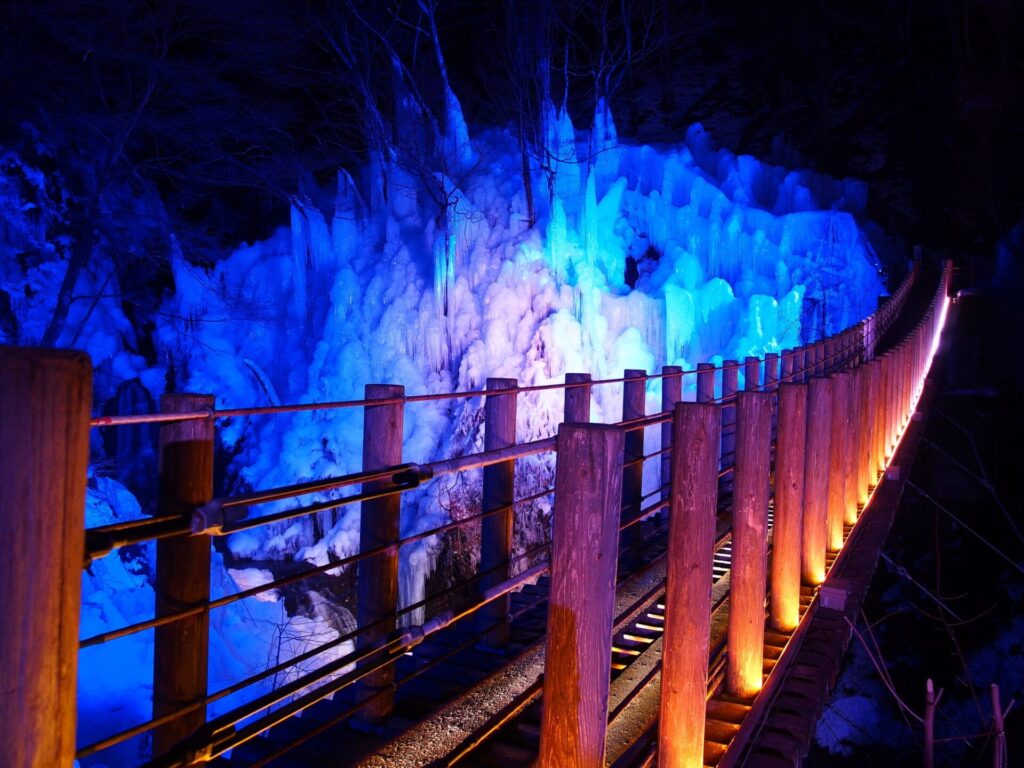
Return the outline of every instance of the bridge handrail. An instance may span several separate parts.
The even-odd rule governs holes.
[[[208,501],[182,514],[166,514],[86,530],[86,564],[120,545],[183,536],[223,535],[256,526],[331,509],[346,504],[390,498],[437,477],[473,469],[496,470],[520,458],[554,450],[555,436],[422,464],[400,464]],[[868,318],[833,336],[791,350],[685,371],[668,368],[658,373],[593,380],[325,403],[228,409],[192,409],[185,412],[97,417],[89,420],[91,428],[153,423],[171,425],[233,417],[355,407],[373,408],[474,397],[496,398],[530,392],[572,389],[614,384],[645,387],[648,380],[680,381],[687,376],[720,378],[723,395],[704,397],[702,402],[717,404],[723,413],[735,413],[737,400],[735,389],[726,392],[726,373],[735,385],[741,367],[757,378],[745,387],[770,392],[780,383],[798,381],[854,365],[873,356],[878,342],[892,328],[921,269],[917,260],[893,296]],[[366,549],[340,561],[315,566],[264,585],[213,600],[207,599],[155,618],[80,640],[82,649],[147,629],[163,627],[255,595],[396,551],[400,547],[498,516],[558,491],[547,489],[483,509],[480,513]],[[383,625],[425,606],[439,595],[432,595],[354,631],[253,676],[173,709],[80,749],[76,755],[81,758],[204,709],[206,705]],[[545,543],[498,566],[486,569],[440,593],[453,594],[478,581],[480,598],[452,615],[451,621],[482,609],[522,585],[521,576],[503,578],[517,562],[525,562],[527,572],[536,575],[550,566],[532,561],[550,547]],[[661,485],[644,495],[638,487],[619,507],[618,535],[632,530],[635,525],[670,506],[664,474]],[[362,492],[246,520],[226,519],[225,509],[293,499],[312,494],[336,492],[360,484]],[[655,426],[669,428],[674,409],[664,408],[655,414],[628,417],[607,427],[631,434]],[[628,454],[621,464],[622,471],[637,471],[645,461],[670,459],[670,448]],[[723,450],[717,480],[731,483],[735,452]],[[317,669],[304,679],[309,685],[334,673]],[[420,627],[420,633],[433,633],[443,627],[435,620]],[[732,427],[726,424],[722,434],[735,436],[735,414]],[[276,692],[276,702],[292,694]],[[195,739],[210,731],[198,730]]]

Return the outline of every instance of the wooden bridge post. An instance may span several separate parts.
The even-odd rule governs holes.
[[[744,699],[754,695],[762,688],[767,566],[767,519],[770,491],[771,419],[772,394],[758,392],[744,392],[737,395],[737,432],[732,531],[732,574],[727,633],[726,689],[733,695]]]
[[[872,486],[876,484],[880,473],[885,465],[885,461],[882,431],[882,415],[885,405],[885,397],[882,358],[875,357],[869,363],[870,416],[870,442],[871,462],[870,473]]]
[[[715,401],[715,375],[716,369],[714,365],[710,363],[699,363],[697,367],[697,382],[696,401],[699,403],[708,403]]]
[[[822,374],[823,375],[833,372],[838,369],[838,358],[837,351],[838,345],[835,337],[828,337],[824,343],[824,364]]]
[[[721,440],[722,446],[722,458],[721,463],[723,468],[730,462],[735,460],[736,426],[736,395],[738,391],[738,378],[739,362],[732,360],[725,360],[722,365],[722,390],[721,394],[722,400],[721,416],[722,420]]]
[[[603,768],[606,736],[622,474],[624,437],[621,427],[596,424],[561,424],[557,438],[556,480],[551,551],[551,574],[539,758],[540,768]]]
[[[514,520],[515,480],[515,460],[509,460],[483,468],[483,511],[501,510],[481,519],[480,591],[484,591],[508,579]],[[485,419],[484,450],[491,450],[514,445],[516,441],[517,394],[512,391],[504,394],[487,395],[484,403]],[[480,623],[495,626],[480,639],[484,644],[496,647],[506,645],[509,634],[508,615],[510,597],[506,594],[483,607],[478,614]],[[514,390],[518,388],[518,380],[507,378],[488,378],[485,385],[488,390]]]
[[[5,628],[0,634],[0,671],[4,680],[0,706],[0,735],[4,765],[14,768],[68,767],[74,762],[78,641],[85,523],[84,516],[92,391],[92,365],[85,353],[0,346],[0,550]]]
[[[810,585],[820,585],[825,579],[825,555],[827,543],[827,524],[832,405],[832,380],[816,376],[809,381],[808,395],[806,453],[804,483],[804,503],[802,565],[802,577],[804,582]]]
[[[855,380],[855,391],[854,395],[857,399],[856,452],[856,462],[857,504],[862,506],[867,503],[871,486],[874,480],[870,473],[871,464],[870,431],[870,423],[872,403],[871,394],[871,374],[869,364],[863,363],[854,368]]]
[[[827,546],[829,551],[836,552],[842,548],[843,542],[845,512],[846,456],[850,449],[849,442],[849,403],[850,397],[849,374],[844,372],[831,374],[832,388],[832,410],[829,461],[829,473],[827,523]]]
[[[796,369],[796,364],[797,349],[782,350],[781,357],[781,368],[779,377],[779,381],[783,383],[793,383],[797,380],[794,377],[794,372]]]
[[[212,418],[165,423],[159,429],[158,511],[160,515],[178,514],[186,518],[194,508],[213,498],[214,423]],[[209,643],[209,613],[205,610],[199,614],[157,627],[154,632],[153,716],[162,717],[207,695]],[[158,540],[156,546],[155,615],[159,617],[210,602],[211,539],[208,535],[180,536]],[[153,730],[153,756],[162,755],[180,740],[190,735],[206,721],[206,711],[204,706]],[[214,409],[214,396],[169,393],[162,396],[160,404],[162,413],[194,412]]]
[[[746,356],[744,362],[744,391],[758,391],[761,385],[760,378],[760,358],[753,356]]]
[[[771,392],[777,388],[779,381],[779,354],[774,352],[768,352],[765,356],[764,389]]]
[[[586,423],[590,421],[592,378],[590,373],[565,373],[565,385],[580,385],[578,386],[567,386],[565,390],[564,411],[564,422]]]
[[[896,356],[894,350],[890,349],[883,356],[883,367],[885,383],[884,388],[886,395],[886,405],[884,413],[885,421],[885,455],[887,463],[893,453],[897,431],[897,389],[898,385]]]
[[[661,408],[663,412],[674,412],[675,405],[683,400],[682,393],[683,369],[679,366],[662,366],[662,399]],[[673,445],[672,435],[673,427],[672,421],[667,421],[661,425],[661,446],[663,451],[661,459],[661,479],[662,491],[661,498],[665,500],[670,498],[671,492],[671,452],[665,450]]]
[[[659,736],[659,767],[664,768],[686,768],[703,765],[710,627],[712,568],[716,523],[720,429],[719,407],[709,403],[680,403],[675,406],[673,417],[672,494],[667,561],[665,629],[663,642]]]
[[[807,380],[807,346],[801,346],[793,350],[793,360],[792,381],[795,383],[805,383]]]
[[[801,555],[803,516],[804,469],[807,428],[807,384],[783,384],[778,389],[778,431],[774,488],[775,510],[771,564],[770,619],[773,626],[782,631],[793,631],[798,624],[801,577]]]
[[[644,441],[645,429],[634,429],[625,432],[624,443],[624,463],[630,465],[623,468],[622,495],[622,522],[634,520],[640,514],[642,499]],[[644,418],[645,412],[647,371],[637,369],[627,369],[624,374],[622,419],[625,421]],[[630,556],[638,556],[641,543],[641,528],[634,525],[625,531],[623,546]]]
[[[813,348],[813,354],[814,364],[812,372],[813,376],[824,376],[827,369],[826,358],[826,351],[825,342],[822,340],[816,343]]]
[[[360,628],[374,626],[363,631],[359,636],[359,647],[367,647],[380,640],[395,629],[398,598],[398,552],[396,546],[387,551],[360,561],[357,574],[358,584],[357,620]],[[402,460],[404,405],[401,401],[364,407],[363,451],[362,468],[367,471],[398,465]],[[362,502],[360,521],[360,551],[366,551],[393,544],[398,540],[401,502],[399,493],[386,497]],[[376,696],[358,712],[360,719],[368,723],[377,723],[389,716],[393,708],[394,666],[388,666],[369,675],[360,682],[357,693],[360,699]],[[368,400],[392,400],[404,398],[404,387],[400,385],[366,384],[364,397]],[[387,485],[387,481],[381,480],[363,484],[363,490],[368,491]]]

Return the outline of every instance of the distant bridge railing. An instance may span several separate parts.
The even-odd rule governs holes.
[[[565,383],[522,387],[513,379],[489,379],[484,390],[408,396],[400,385],[368,385],[361,401],[215,410],[211,395],[167,394],[158,414],[90,418],[92,366],[82,354],[0,347],[0,533],[0,562],[8,575],[10,631],[0,641],[0,670],[21,672],[0,724],[6,743],[19,742],[13,765],[66,765],[152,731],[154,765],[189,765],[212,760],[347,686],[359,685],[359,700],[335,720],[353,716],[372,723],[387,717],[394,703],[394,661],[425,638],[475,613],[479,640],[498,647],[508,640],[510,593],[551,572],[541,765],[587,764],[604,752],[611,628],[619,547],[635,547],[635,525],[661,512],[668,515],[667,619],[662,674],[662,748],[680,766],[694,753],[708,687],[711,557],[731,537],[734,555],[723,685],[736,696],[752,696],[760,688],[766,588],[767,518],[774,460],[775,539],[768,621],[791,632],[797,620],[800,583],[820,584],[825,575],[825,551],[842,546],[843,523],[853,523],[914,405],[940,328],[951,267],[946,264],[929,307],[911,331],[879,357],[875,350],[900,316],[922,269],[918,259],[897,291],[872,315],[837,335],[798,348],[687,371],[668,365],[658,375],[630,369],[620,378],[596,380],[583,373],[567,373]],[[217,691],[207,690],[209,612],[248,598],[354,565],[357,569],[356,629]],[[216,419],[338,408],[364,408],[363,467],[358,473],[224,497],[213,496],[213,450]],[[356,503],[362,504],[359,553],[217,599],[209,598],[211,538]],[[74,745],[76,652],[147,630],[155,630],[153,717],[90,744]],[[83,509],[90,428],[160,424],[159,502],[157,515],[85,530]],[[156,607],[153,618],[90,637],[78,639],[81,568],[117,547],[157,540]],[[402,463],[402,422],[406,403],[484,397],[484,451],[425,463]],[[475,575],[411,605],[398,605],[398,548],[474,524],[481,526],[481,562]],[[471,469],[484,469],[480,511],[411,536],[399,536],[400,495],[431,480]],[[548,390],[564,390],[564,421],[556,436],[516,443],[517,395]],[[356,650],[207,722],[206,707],[350,641]],[[552,542],[514,555],[511,536],[517,507],[554,495]],[[555,486],[515,498],[515,459],[554,452]],[[592,387],[623,385],[623,419],[613,424],[589,424]],[[244,516],[240,508],[357,488],[357,492],[255,517]],[[417,626],[399,627],[400,618],[447,596],[452,606]],[[662,379],[662,411],[645,414],[646,383]],[[642,493],[643,465],[659,461],[661,486]],[[661,449],[644,454],[644,429],[659,427]],[[696,403],[682,402],[683,377],[695,376]]]

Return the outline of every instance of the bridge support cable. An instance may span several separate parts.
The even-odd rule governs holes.
[[[72,765],[75,746],[75,692],[78,655],[76,651],[80,611],[86,480],[89,451],[89,418],[92,395],[92,366],[84,353],[0,346],[0,569],[6,625],[0,636],[0,673],[5,681],[0,703],[0,727],[4,764],[13,768]]]

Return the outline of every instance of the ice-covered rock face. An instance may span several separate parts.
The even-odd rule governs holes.
[[[494,130],[476,137],[472,170],[459,178],[415,179],[397,164],[376,161],[364,171],[361,183],[341,174],[333,216],[298,198],[294,203],[291,228],[266,241],[245,246],[206,274],[176,260],[177,293],[166,317],[195,319],[185,328],[173,319],[160,329],[161,341],[188,375],[190,389],[215,392],[220,406],[361,398],[367,382],[399,383],[411,394],[481,388],[488,377],[512,377],[527,385],[561,381],[566,371],[589,371],[596,377],[619,377],[623,369],[681,365],[777,352],[854,323],[873,309],[880,286],[869,248],[854,218],[866,203],[863,185],[767,165],[714,147],[701,126],[693,126],[682,144],[662,149],[619,142],[607,107],[600,105],[595,136],[577,135],[566,113],[550,108],[547,117],[548,160],[531,168],[537,222],[531,228],[518,148],[510,133]],[[361,457],[361,411],[347,409],[225,423],[221,437],[239,451],[234,469],[244,481],[258,488],[356,471]],[[476,400],[406,407],[404,457],[416,462],[482,445]],[[343,508],[318,527],[306,522],[267,527],[257,551],[261,557],[303,556],[318,562],[352,554],[358,545],[357,508]],[[520,398],[519,439],[552,435],[560,418],[561,395],[548,393]],[[403,527],[407,533],[434,526],[449,514],[429,487],[408,499]],[[615,387],[595,388],[594,419],[614,420],[620,417],[620,391]],[[447,207],[439,211],[424,190],[428,183],[443,189]],[[652,382],[648,397],[656,404],[660,385]]]

